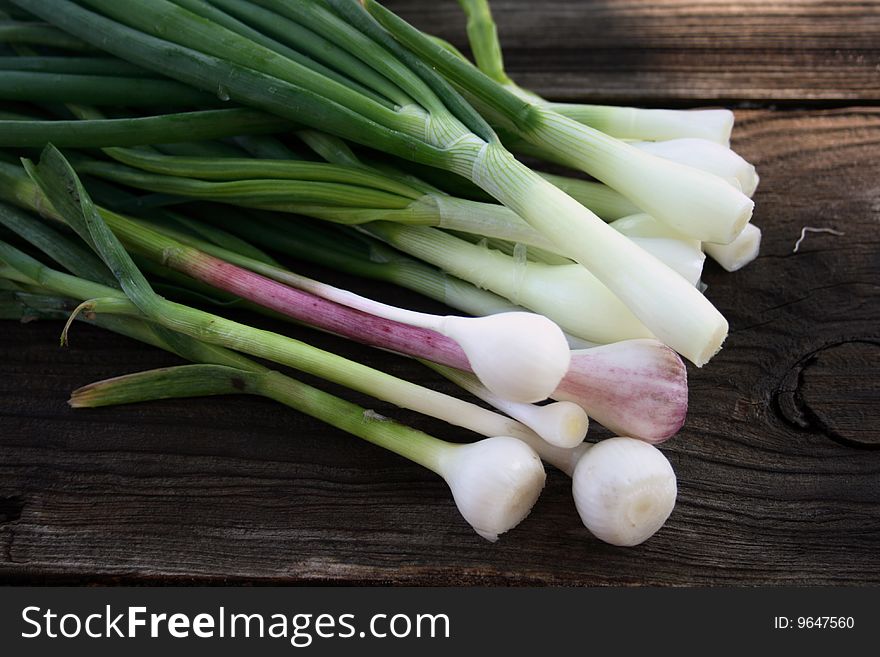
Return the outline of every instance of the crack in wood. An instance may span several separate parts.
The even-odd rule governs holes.
[[[867,345],[871,347],[880,346],[880,337],[867,336],[841,339],[827,343],[805,354],[790,367],[779,381],[773,394],[774,405],[777,412],[787,424],[796,428],[825,436],[841,444],[862,449],[880,449],[880,444],[871,440],[853,436],[851,432],[840,429],[832,421],[833,417],[817,411],[811,404],[805,392],[807,372],[819,363],[820,357],[825,353],[849,345]]]

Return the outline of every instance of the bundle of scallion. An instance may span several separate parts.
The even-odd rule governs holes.
[[[283,337],[239,324],[157,297],[108,227],[58,150],[48,148],[39,167],[28,164],[28,170],[54,209],[101,257],[117,279],[117,288],[49,269],[8,244],[0,242],[0,274],[17,304],[42,304],[56,310],[65,304],[45,295],[60,295],[80,302],[72,317],[87,309],[94,320],[117,331],[169,349],[188,359],[217,364],[213,367],[175,369],[137,375],[99,384],[73,394],[73,406],[99,405],[170,396],[194,396],[240,392],[269,396],[396,452],[442,475],[450,486],[460,511],[479,534],[492,540],[523,520],[543,486],[544,476],[537,454],[573,475],[575,499],[585,524],[599,537],[616,544],[631,545],[646,539],[662,525],[675,503],[675,478],[668,463],[657,450],[631,438],[619,438],[615,448],[582,446],[575,450],[554,448],[524,426],[485,409],[419,387]],[[468,446],[454,446],[406,428],[256,364],[224,348],[229,347],[295,367],[370,393],[402,406],[446,408],[434,413],[491,437]],[[0,207],[5,224],[73,271],[91,272],[96,278],[107,278],[99,262],[28,216]],[[147,246],[151,237],[145,233],[138,239]],[[618,504],[608,505],[606,499],[614,494]]]
[[[710,359],[726,337],[727,323],[707,299],[678,275],[604,223],[583,206],[514,158],[482,117],[443,79],[413,53],[419,53],[488,106],[486,113],[507,122],[522,138],[561,151],[566,162],[586,158],[607,174],[605,182],[618,187],[643,208],[679,227],[706,226],[709,211],[715,220],[697,236],[731,241],[751,216],[751,201],[718,176],[655,157],[583,126],[544,107],[526,103],[497,85],[495,89],[465,67],[464,74],[437,61],[433,47],[449,53],[374,3],[365,3],[394,33],[382,29],[358,2],[222,2],[218,6],[197,0],[175,3],[165,0],[132,3],[113,0],[87,0],[83,6],[66,0],[13,0],[15,4],[72,35],[132,63],[193,86],[389,153],[463,175],[513,210],[553,244],[590,270],[654,335],[700,366]],[[639,276],[621,275],[620,261]],[[328,64],[337,74],[327,74]]]
[[[675,478],[663,455],[642,441],[661,442],[681,428],[687,406],[686,373],[677,352],[701,367],[719,350],[728,324],[700,291],[704,252],[732,271],[756,257],[761,232],[749,223],[757,177],[752,167],[728,148],[733,115],[725,110],[671,111],[551,103],[519,87],[505,74],[494,25],[485,0],[463,0],[475,67],[450,46],[411,27],[375,2],[351,0],[80,0],[10,0],[53,26],[27,38],[38,47],[84,49],[88,56],[58,57],[16,46],[19,57],[0,57],[0,99],[17,101],[9,111],[0,107],[0,146],[20,148],[54,145],[89,150],[69,151],[70,164],[52,147],[39,167],[27,165],[36,187],[16,165],[0,163],[0,198],[71,226],[108,266],[43,231],[1,205],[0,219],[76,276],[55,272],[0,242],[0,278],[13,296],[3,310],[14,317],[26,307],[48,316],[72,300],[108,325],[206,365],[143,373],[96,384],[74,394],[73,405],[95,405],[154,398],[231,392],[231,381],[326,420],[338,408],[341,427],[424,464],[448,479],[461,512],[482,535],[493,538],[525,517],[543,483],[543,470],[524,465],[517,482],[505,475],[505,463],[530,463],[535,452],[510,451],[501,436],[518,437],[546,461],[573,475],[576,503],[587,527],[603,540],[627,546],[643,541],[661,527],[675,502]],[[249,309],[273,313],[388,350],[415,356],[514,419],[383,374],[301,343],[163,299],[144,279],[131,256],[161,288],[193,298],[244,299]],[[489,436],[471,449],[444,447],[395,424],[386,440],[380,423],[362,431],[354,420],[371,414],[256,365],[221,345],[298,369]],[[392,307],[295,274],[261,249],[404,285],[477,317],[439,317]],[[590,173],[597,182],[534,171],[516,160],[509,150]],[[498,514],[466,502],[474,477],[498,482]],[[592,447],[581,443],[588,424],[585,412],[622,437]],[[486,473],[486,456],[503,452],[498,473]],[[461,485],[442,462],[468,471]],[[91,204],[86,189],[98,195],[106,209]],[[560,401],[544,406],[531,404],[550,396]],[[325,162],[299,151],[303,143]]]

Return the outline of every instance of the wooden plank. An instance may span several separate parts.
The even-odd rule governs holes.
[[[753,0],[732,3],[709,0],[633,0],[626,2],[541,2],[539,12],[529,0],[494,0],[492,4],[509,72],[522,85],[553,98],[656,105],[735,102],[880,101],[880,2],[806,0],[785,2]],[[420,0],[398,0],[386,3],[415,24],[465,49],[462,15],[456,2],[427,2]]]
[[[708,295],[731,321],[731,334],[723,352],[702,370],[690,369],[691,409],[685,429],[664,448],[679,476],[680,501],[666,528],[640,548],[619,549],[598,542],[582,527],[571,503],[568,479],[551,470],[547,488],[530,518],[495,545],[482,540],[461,520],[442,481],[403,460],[261,400],[246,398],[176,401],[113,409],[71,411],[64,403],[69,390],[98,378],[175,362],[170,357],[87,327],[76,326],[69,349],[57,349],[58,324],[0,324],[0,576],[15,582],[34,577],[56,581],[169,582],[235,581],[454,584],[880,584],[880,451],[855,447],[876,444],[877,387],[874,383],[880,312],[878,238],[880,190],[872,163],[880,160],[880,108],[848,108],[839,110],[739,111],[733,145],[758,165],[762,178],[755,218],[765,237],[760,259],[735,275],[707,266]],[[446,384],[407,361],[321,336],[313,340],[398,374],[449,390]],[[379,404],[376,409],[452,439],[462,434]],[[428,309],[437,307],[384,286],[374,288],[378,296]],[[803,225],[833,227],[846,235],[808,234],[796,254],[791,252]]]

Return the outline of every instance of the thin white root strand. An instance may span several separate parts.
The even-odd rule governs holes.
[[[800,236],[794,245],[792,253],[797,253],[801,244],[804,240],[807,232],[814,233],[827,233],[838,236],[842,236],[846,233],[835,229],[826,227],[818,227],[804,226],[801,231]]]

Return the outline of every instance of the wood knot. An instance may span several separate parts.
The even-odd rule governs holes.
[[[823,346],[803,356],[786,373],[777,387],[775,399],[778,410],[786,422],[799,428],[823,434],[833,440],[850,446],[869,449],[880,449],[880,382],[876,375],[880,367],[880,337],[850,339]]]

